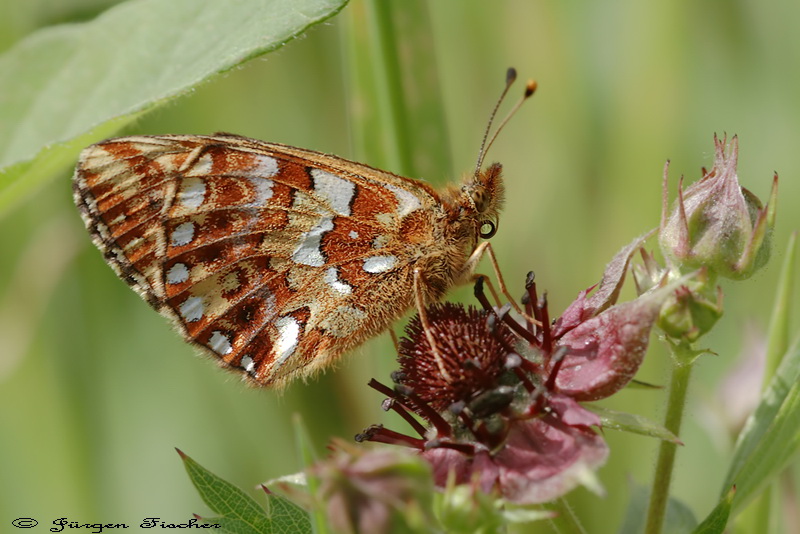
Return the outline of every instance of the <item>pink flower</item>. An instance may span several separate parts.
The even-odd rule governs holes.
[[[566,409],[570,413],[558,412],[543,414],[541,418],[530,418],[510,426],[505,442],[495,455],[480,447],[471,455],[458,450],[440,446],[431,448],[421,453],[434,467],[434,479],[438,487],[444,487],[450,472],[454,474],[456,483],[467,483],[476,479],[483,491],[489,493],[496,488],[504,498],[517,503],[542,503],[558,498],[592,477],[593,471],[604,463],[609,451],[602,438],[588,426],[599,426],[599,419],[567,397],[554,397],[549,405]],[[576,419],[584,419],[584,425],[564,423],[564,415],[571,415]]]
[[[459,484],[476,483],[486,492],[493,492],[515,503],[541,503],[556,499],[582,483],[594,482],[594,471],[604,463],[609,451],[602,437],[592,427],[600,427],[600,419],[577,402],[607,397],[625,386],[638,370],[648,346],[649,336],[662,304],[675,287],[654,288],[633,301],[615,306],[631,257],[645,239],[643,235],[620,252],[607,267],[602,281],[591,295],[586,289],[552,325],[545,299],[539,299],[530,275],[523,300],[526,318],[518,320],[511,316],[509,304],[497,311],[489,303],[479,282],[475,292],[484,309],[480,311],[454,304],[434,304],[412,320],[400,345],[400,370],[393,375],[394,389],[373,380],[370,385],[388,397],[383,407],[398,412],[414,428],[420,437],[408,436],[379,426],[370,427],[356,439],[398,444],[416,448],[433,467],[434,482],[444,488],[450,476]]]

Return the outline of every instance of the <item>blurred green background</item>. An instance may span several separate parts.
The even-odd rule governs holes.
[[[773,259],[767,268],[747,283],[724,283],[726,316],[702,344],[719,355],[702,359],[695,372],[674,481],[674,493],[703,518],[717,500],[732,445],[721,412],[720,384],[738,360],[750,333],[757,339],[768,319],[783,250],[790,232],[800,227],[799,196],[800,148],[800,3],[787,1],[601,2],[439,0],[425,3],[430,17],[430,53],[435,57],[449,138],[443,142],[454,168],[445,176],[421,176],[440,186],[472,169],[486,121],[509,65],[539,82],[539,91],[506,128],[486,159],[504,163],[508,199],[494,247],[506,279],[518,294],[528,271],[535,270],[540,290],[547,289],[552,313],[557,315],[582,289],[596,282],[610,257],[635,236],[659,224],[662,166],[670,158],[672,196],[680,175],[693,182],[713,161],[713,133],[740,136],[740,182],[763,199],[767,198],[773,170],[782,176]],[[369,342],[320,379],[291,386],[284,394],[249,389],[185,345],[164,320],[115,277],[91,243],[71,199],[69,168],[0,220],[0,508],[1,532],[15,516],[33,517],[46,524],[59,517],[84,522],[140,522],[145,516],[183,523],[194,513],[209,514],[188,480],[173,448],[177,446],[215,473],[245,488],[300,469],[293,438],[292,415],[301,414],[321,455],[331,435],[348,439],[370,423],[383,422],[399,432],[408,428],[380,411],[381,396],[364,385],[373,376],[385,382],[394,366],[388,335]],[[346,36],[361,0],[355,0],[339,15],[276,52],[234,70],[137,122],[123,133],[207,133],[226,131],[359,159],[350,128],[354,112],[344,68]],[[569,497],[590,532],[614,532],[619,527],[634,484],[649,484],[657,443],[651,439],[605,430],[612,454],[599,475],[608,493],[601,499],[580,488]],[[79,0],[11,2],[0,3],[0,50],[42,26],[91,18],[114,2]],[[664,392],[624,391],[604,404],[659,419]],[[656,339],[638,378],[658,385],[667,382],[667,355]],[[451,293],[454,299],[471,302],[468,288]],[[747,398],[745,387],[734,383],[735,398]],[[413,151],[429,150],[422,141]]]

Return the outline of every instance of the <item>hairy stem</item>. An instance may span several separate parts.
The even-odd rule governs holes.
[[[557,517],[550,519],[550,524],[557,533],[562,534],[586,534],[586,531],[580,522],[566,499],[561,498],[554,501],[550,508],[558,512]]]
[[[659,534],[662,530],[668,499],[677,445],[667,441],[661,441],[655,475],[651,491],[645,532],[652,534]],[[672,345],[674,364],[671,379],[669,396],[664,426],[675,435],[679,436],[686,400],[692,365],[691,361],[693,352],[687,344]]]

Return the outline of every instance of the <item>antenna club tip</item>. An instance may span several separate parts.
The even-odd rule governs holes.
[[[517,72],[515,68],[510,66],[507,70],[506,75],[506,84],[509,85],[513,83],[516,80],[517,76]]]
[[[538,87],[538,83],[534,80],[528,80],[526,86],[524,97],[526,98],[529,97],[534,94],[534,93]]]

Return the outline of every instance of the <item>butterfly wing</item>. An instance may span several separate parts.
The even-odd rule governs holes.
[[[74,181],[75,199],[93,239],[115,271],[155,308],[173,319],[186,339],[210,351],[223,366],[238,370],[259,384],[282,384],[296,375],[304,376],[331,363],[340,353],[382,330],[409,306],[411,299],[411,267],[421,252],[407,236],[420,231],[429,240],[441,204],[435,192],[424,184],[333,156],[231,135],[140,137],[115,138],[87,148],[81,155]]]

